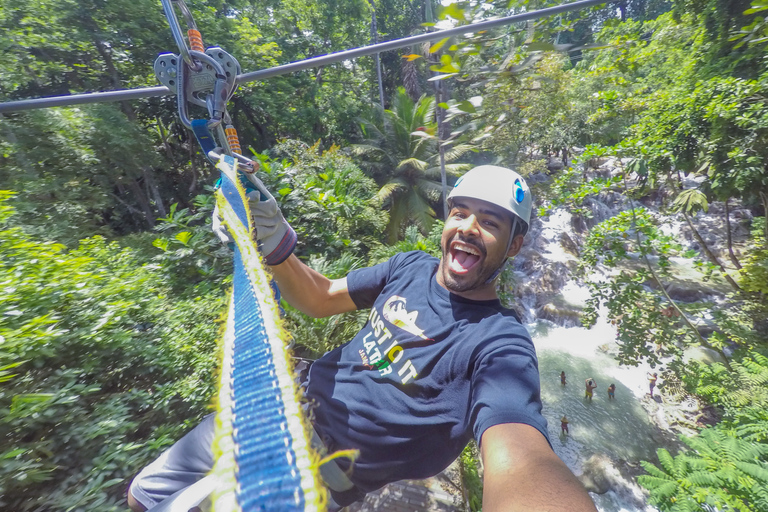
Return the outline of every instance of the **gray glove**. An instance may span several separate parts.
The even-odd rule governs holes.
[[[286,222],[274,198],[259,179],[253,174],[244,174],[251,186],[246,188],[246,195],[256,231],[256,238],[266,263],[271,266],[279,264],[286,260],[292,253],[297,243],[297,235],[291,226]],[[217,206],[214,210],[212,227],[214,232],[223,243],[228,244],[234,241],[223,223]]]

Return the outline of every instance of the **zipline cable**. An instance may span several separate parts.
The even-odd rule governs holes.
[[[562,13],[614,2],[617,0],[581,0],[576,2],[496,19],[471,24],[444,30],[417,35],[353,49],[342,51],[256,71],[237,75],[236,83],[241,84],[352,59],[401,48],[424,42],[435,41],[448,37],[487,30],[513,23],[527,21]],[[112,102],[163,96],[176,93],[166,86],[80,94],[13,101],[0,103],[0,113],[5,113],[44,108],[106,102]]]

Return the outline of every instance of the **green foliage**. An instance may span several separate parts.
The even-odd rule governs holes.
[[[133,253],[99,237],[82,240],[79,247],[69,252],[62,244],[36,240],[12,225],[14,218],[4,193],[0,230],[0,327],[0,367],[5,371],[0,396],[0,435],[5,439],[0,484],[4,508],[17,511],[48,509],[121,510],[126,480],[180,433],[186,419],[200,413],[211,398],[217,326],[214,321],[222,306],[221,293],[201,294],[188,300],[172,299],[157,266],[139,261]]]
[[[193,209],[187,208],[177,209],[178,204],[171,205],[168,217],[158,219],[156,230],[163,234],[151,244],[163,252],[153,258],[165,273],[164,283],[174,286],[180,293],[196,285],[195,292],[200,293],[199,285],[206,283],[207,288],[219,288],[227,281],[232,271],[232,263],[231,252],[211,233],[211,222],[215,197],[210,189],[209,193],[196,196]]]
[[[572,214],[592,218],[592,210],[582,206],[585,199],[589,197],[598,196],[603,190],[611,190],[621,183],[622,179],[621,175],[608,178],[602,178],[598,177],[587,181],[583,179],[583,173],[574,168],[569,168],[557,176],[549,186],[538,196],[546,203],[539,211],[540,216],[547,215],[552,209],[562,206],[566,206]]]
[[[697,343],[698,339],[680,319],[659,289],[651,270],[645,267],[645,259],[651,257],[657,273],[662,276],[668,275],[670,267],[670,257],[677,253],[679,245],[671,236],[663,234],[659,229],[657,220],[646,210],[639,209],[634,211],[626,211],[599,224],[590,231],[581,253],[582,271],[589,271],[600,265],[618,269],[608,279],[589,283],[591,297],[588,301],[583,318],[584,325],[591,326],[596,321],[599,308],[605,307],[612,322],[617,328],[617,340],[620,344],[618,359],[623,364],[637,365],[640,360],[647,358],[653,366],[660,364],[662,356],[674,356],[678,361],[682,356],[681,347]],[[694,313],[696,305],[690,305]]]
[[[762,16],[755,16],[752,22],[736,31],[730,37],[729,41],[739,41],[734,48],[738,48],[745,44],[764,45],[768,40],[768,17]],[[754,0],[751,4],[751,8],[744,11],[745,16],[759,13],[768,10],[768,4],[763,0]]]
[[[762,248],[756,248],[745,258],[744,265],[741,274],[740,284],[745,291],[760,294],[764,294],[768,293],[768,249]]]
[[[709,205],[705,195],[699,189],[689,189],[680,193],[675,199],[671,206],[673,210],[681,210],[687,213],[694,213],[699,210],[708,211]]]
[[[479,457],[478,448],[475,442],[471,441],[465,448],[460,456],[461,466],[461,475],[465,492],[465,500],[469,505],[469,512],[482,512],[483,483],[479,473],[480,462]]]
[[[387,227],[387,241],[391,245],[398,241],[405,226],[415,222],[424,233],[428,233],[438,215],[435,211],[435,205],[442,211],[439,155],[437,145],[434,98],[423,96],[414,103],[403,88],[398,88],[393,100],[392,110],[376,109],[373,118],[361,120],[364,143],[353,145],[354,152],[362,157],[363,165],[373,177],[377,177],[381,187],[376,198],[389,210],[389,223]],[[457,145],[445,153],[446,173],[456,176],[470,167],[465,164],[452,163],[473,148],[467,145]]]
[[[768,357],[752,350],[739,360],[731,363],[732,370],[728,371],[721,363],[706,365],[692,360],[686,367],[683,379],[687,389],[691,392],[701,397],[709,403],[721,408],[723,417],[722,427],[730,429],[740,438],[751,442],[768,443]]]
[[[318,146],[309,147],[297,141],[284,141],[271,150],[273,154],[284,156],[281,160],[271,159],[265,155],[257,155],[263,172],[259,175],[269,190],[273,192],[286,218],[298,234],[297,254],[301,256],[321,254],[330,259],[337,258],[347,253],[359,258],[381,243],[381,234],[387,222],[387,216],[373,199],[376,193],[376,185],[336,146],[321,152]]]
[[[311,318],[296,310],[283,301],[282,305],[286,312],[286,319],[288,323],[288,330],[295,341],[302,347],[299,351],[301,355],[314,359],[321,357],[324,353],[352,339],[363,326],[368,318],[368,311],[356,311],[324,318]],[[345,277],[349,272],[364,265],[361,259],[352,257],[349,252],[339,258],[331,259],[317,255],[311,257],[307,263],[311,268],[332,279]]]
[[[650,502],[664,512],[705,511],[713,509],[756,512],[768,510],[768,444],[758,444],[736,438],[719,429],[709,428],[703,430],[698,437],[681,437],[690,450],[672,457],[668,451],[662,448],[657,451],[661,468],[645,461],[642,466],[649,474],[638,477],[638,482],[650,491]]]
[[[441,238],[443,227],[443,221],[436,221],[432,227],[431,231],[426,237],[422,235],[416,226],[408,226],[405,230],[403,239],[394,245],[385,245],[378,248],[370,253],[369,265],[377,264],[385,261],[397,254],[417,250],[425,252],[436,257],[441,257]]]

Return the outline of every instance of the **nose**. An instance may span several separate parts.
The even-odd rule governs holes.
[[[468,235],[472,235],[476,236],[479,235],[479,224],[476,215],[470,214],[463,218],[460,223],[458,227],[458,231],[463,234]]]

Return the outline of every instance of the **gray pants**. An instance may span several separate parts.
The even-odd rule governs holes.
[[[211,492],[215,483],[210,479],[205,478],[212,468],[214,463],[212,449],[215,424],[215,414],[210,414],[204,418],[200,424],[164,452],[136,476],[130,486],[129,491],[134,499],[153,512],[185,512],[191,508],[200,504]],[[327,487],[341,492],[351,489],[354,485],[333,460],[320,467],[320,474]],[[322,453],[324,449],[318,436],[314,434],[312,442],[314,448]],[[328,512],[341,510],[329,495]]]

